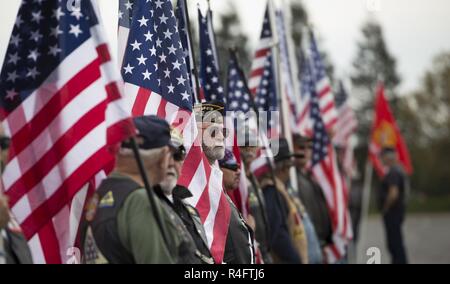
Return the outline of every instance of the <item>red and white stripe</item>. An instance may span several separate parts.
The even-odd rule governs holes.
[[[343,177],[340,173],[337,164],[335,152],[331,144],[328,148],[328,157],[316,165],[312,169],[313,175],[321,187],[324,193],[332,223],[333,235],[333,243],[325,248],[325,254],[327,263],[334,263],[341,259],[346,255],[348,241],[352,238],[351,220],[350,219],[348,209],[348,189],[345,181]]]
[[[354,152],[354,147],[351,138],[357,128],[358,124],[355,114],[352,108],[345,102],[338,110],[338,121],[337,121],[333,138],[333,144],[344,148],[343,168],[347,176],[351,176],[355,165]]]
[[[299,104],[297,117],[296,122],[298,130],[298,134],[299,133],[304,136],[310,136],[312,133],[312,122],[310,118],[310,99],[309,94],[305,96],[301,97]]]
[[[222,181],[222,173],[218,167],[210,165],[202,149],[201,143],[202,135],[197,129],[195,116],[191,116],[190,120],[186,125],[183,130],[184,141],[187,153],[180,177],[178,183],[183,186],[189,189],[194,196],[187,201],[198,210],[202,222],[204,226],[209,247],[212,255],[216,263],[222,263],[230,218],[231,210],[223,190]]]
[[[107,46],[98,25],[91,29],[92,37],[73,52],[56,68],[39,88],[2,121],[6,134],[11,137],[11,146],[9,160],[2,177],[5,193],[9,196],[11,209],[21,226],[25,236],[29,241],[34,261],[38,263],[65,263],[69,257],[66,251],[74,247],[80,218],[87,192],[87,182],[114,161],[114,154],[108,147],[130,135],[130,123],[128,114],[121,109],[123,102],[116,83],[120,77],[114,72]]]
[[[227,148],[233,152],[237,162],[240,166],[240,181],[237,189],[233,191],[230,197],[238,209],[245,219],[247,219],[249,213],[248,194],[248,189],[247,178],[245,172],[245,168],[241,158],[236,131],[234,125],[233,120],[231,116],[226,116],[226,127],[230,134],[226,137],[225,145],[233,145]]]
[[[248,86],[252,95],[255,96],[260,85],[263,76],[265,64],[267,59],[270,54],[273,43],[273,39],[271,38],[261,38],[254,56],[252,63],[250,76],[249,77]]]
[[[258,131],[258,138],[259,136],[258,144],[260,147],[257,152],[257,156],[254,161],[251,162],[250,166],[250,170],[257,179],[271,170],[271,163],[273,163],[273,154],[266,134],[262,133],[262,131]]]
[[[324,78],[316,84],[316,91],[318,95],[319,99],[319,106],[321,113],[322,118],[324,122],[326,129],[330,131],[337,129],[338,114],[335,108],[334,98],[328,79]],[[312,123],[310,117],[310,95],[305,95],[300,100],[298,113],[296,121],[299,134],[310,136],[312,133]]]
[[[358,125],[356,117],[354,112],[352,108],[345,102],[338,110],[338,120],[337,120],[334,134],[333,139],[333,143],[336,145],[343,146],[348,145],[351,136],[355,131]]]
[[[334,96],[332,92],[331,85],[329,80],[325,75],[320,81],[316,82],[316,91],[319,98],[319,106],[321,113],[322,118],[324,123],[327,130],[330,131],[334,130],[338,119],[338,115],[335,106]]]

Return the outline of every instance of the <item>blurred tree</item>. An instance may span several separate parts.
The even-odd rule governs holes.
[[[448,149],[450,149],[450,115],[449,111],[450,99],[450,52],[438,54],[434,59],[430,70],[426,72],[423,78],[421,86],[418,90],[407,96],[400,98],[398,104],[398,119],[403,122],[403,128],[404,134],[412,155],[412,159],[415,172],[412,178],[412,189],[421,192],[429,194],[449,194],[450,174],[450,168],[448,160]]]
[[[291,26],[291,30],[292,38],[294,43],[297,48],[296,52],[299,58],[300,57],[298,49],[301,47],[302,37],[303,31],[306,26],[310,24],[309,21],[308,13],[302,2],[303,1],[291,1],[290,10],[291,14],[290,17],[292,22]],[[324,61],[326,72],[332,83],[334,82],[334,66],[331,61],[329,56],[326,51],[322,49],[322,39],[316,35],[316,40],[317,40],[321,55]],[[301,58],[298,60],[302,60]]]
[[[229,53],[228,49],[231,47],[237,47],[238,55],[242,67],[245,70],[249,70],[250,66],[251,58],[248,48],[248,39],[246,35],[242,30],[241,25],[234,2],[228,1],[227,4],[227,8],[225,13],[221,14],[216,13],[213,17],[219,17],[220,24],[219,29],[215,28],[216,41],[217,51],[219,59],[220,76],[224,86],[227,75]]]
[[[302,37],[302,31],[304,27],[308,24],[308,14],[304,6],[301,1],[291,1],[291,3],[290,10],[291,8],[292,30],[291,28],[293,40],[295,44],[300,44]]]
[[[385,87],[387,97],[391,102],[391,106],[395,116],[397,112],[395,89],[400,84],[400,77],[396,70],[396,59],[388,52],[381,26],[374,20],[369,20],[364,25],[362,29],[363,38],[358,44],[358,51],[353,63],[353,68],[351,79],[357,99],[357,113],[359,121],[359,139],[362,144],[366,145],[368,140],[373,117],[373,106],[375,95],[375,91],[378,80],[383,80]]]

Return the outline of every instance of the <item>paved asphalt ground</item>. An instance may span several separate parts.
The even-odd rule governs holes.
[[[406,221],[403,228],[409,262],[415,264],[422,264],[445,263],[450,264],[450,213],[443,213],[441,214],[411,214],[406,216]],[[369,258],[366,254],[368,248],[372,247],[376,247],[380,249],[381,257],[381,263],[384,264],[390,263],[390,258],[385,239],[384,226],[380,215],[370,216],[365,231],[363,225],[357,252],[357,263],[366,263]]]

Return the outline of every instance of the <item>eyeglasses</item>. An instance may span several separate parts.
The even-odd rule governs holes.
[[[185,150],[183,146],[179,147],[177,149],[172,152],[172,156],[175,161],[179,162],[184,160],[186,155]]]
[[[8,149],[10,145],[10,138],[5,136],[1,136],[3,137],[0,137],[0,148],[4,150]]]
[[[221,168],[224,168],[235,172],[239,169],[239,165],[235,164],[230,164],[232,165],[222,165]]]

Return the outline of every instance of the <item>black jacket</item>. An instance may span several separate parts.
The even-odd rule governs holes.
[[[22,233],[18,232],[14,232],[8,228],[4,230],[0,230],[1,233],[0,237],[4,238],[3,239],[3,243],[5,252],[6,264],[32,264],[33,262],[30,250],[27,242],[25,238]]]
[[[223,262],[227,264],[251,264],[255,263],[255,257],[253,243],[253,231],[246,223],[236,207],[227,194],[226,196],[228,203],[229,201],[231,211],[229,227],[226,241],[224,257]]]
[[[310,176],[299,172],[298,175],[298,192],[300,200],[302,200],[307,213],[310,217],[313,224],[322,247],[328,244],[332,243],[332,225],[330,216],[325,197],[323,192],[320,186],[312,180]]]
[[[176,186],[173,191],[172,194],[173,201],[171,202],[161,191],[157,192],[159,197],[174,211],[182,222],[186,230],[189,234],[195,244],[196,250],[195,254],[198,257],[199,263],[206,264],[214,264],[214,260],[212,257],[207,244],[206,235],[197,210],[186,202],[183,200],[193,195],[189,190],[185,188],[180,186]]]

